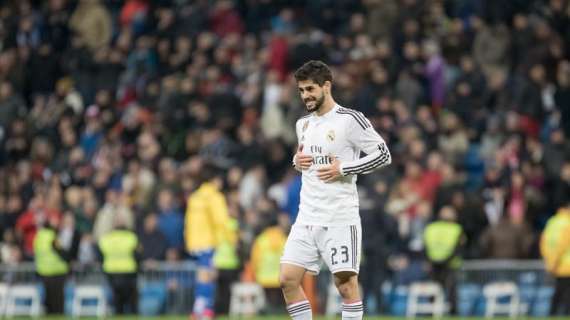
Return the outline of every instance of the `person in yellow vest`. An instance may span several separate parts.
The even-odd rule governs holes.
[[[138,237],[134,232],[126,228],[126,224],[119,218],[116,219],[114,229],[102,236],[97,243],[103,259],[103,271],[107,276],[113,292],[113,301],[116,314],[136,314],[138,311],[138,299],[137,280],[138,264],[140,249]]]
[[[548,220],[540,241],[540,247],[541,253],[544,259],[546,270],[555,277],[555,292],[551,300],[550,315],[570,315],[570,196],[560,208],[555,215]]]
[[[67,276],[70,270],[68,262],[69,256],[61,247],[57,239],[57,221],[54,219],[50,219],[37,233],[34,239],[33,245],[36,270],[42,280],[45,291],[45,305],[47,314],[63,314],[64,310],[64,287]]]
[[[433,280],[441,284],[445,291],[451,307],[449,313],[456,314],[456,292],[457,280],[455,275],[457,270],[461,264],[460,250],[466,239],[462,227],[456,222],[457,216],[454,208],[450,206],[443,206],[439,212],[439,219],[427,225],[424,231],[424,240],[426,255],[431,265],[431,273]]]
[[[239,223],[237,219],[233,216],[228,219],[228,225],[226,229],[227,234],[223,241],[216,248],[214,256],[214,265],[217,271],[217,278],[215,298],[215,313],[220,315],[224,314],[228,314],[231,295],[231,286],[239,279],[240,265],[240,260],[238,252]]]
[[[256,282],[260,284],[264,289],[268,306],[267,313],[273,313],[285,311],[283,303],[282,295],[279,278],[280,268],[280,260],[287,238],[284,228],[277,223],[277,220],[273,220],[268,227],[257,236],[253,244],[251,254],[251,265]]]
[[[223,183],[222,172],[206,162],[200,172],[200,183],[198,189],[191,193],[187,202],[185,221],[185,242],[187,251],[197,259],[198,268],[196,274],[195,297],[192,315],[193,319],[212,319],[214,315],[214,304],[216,276],[213,260],[215,249],[227,240],[229,221],[228,209],[224,195],[221,191]]]

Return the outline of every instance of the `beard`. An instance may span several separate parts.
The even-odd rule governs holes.
[[[319,110],[322,105],[323,105],[325,97],[324,93],[323,93],[320,95],[322,96],[317,99],[306,100],[305,103],[307,110],[310,113],[314,112]],[[308,103],[314,101],[315,101],[313,107],[309,107]]]

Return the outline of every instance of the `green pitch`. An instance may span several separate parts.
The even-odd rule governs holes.
[[[123,317],[118,316],[114,317],[106,317],[105,320],[179,320],[188,320],[188,317],[180,316],[143,317],[127,316]],[[290,318],[285,316],[260,316],[258,317],[218,317],[217,320],[232,320],[236,319],[251,320],[290,320]],[[406,320],[406,317],[366,317],[365,315],[364,320]],[[456,317],[445,317],[440,320],[468,319],[469,320],[482,320],[485,318],[471,317],[466,318]],[[74,318],[68,317],[41,317],[41,319],[58,320],[69,320]],[[568,318],[560,317],[557,318],[519,317],[516,319],[558,319],[562,320],[563,319],[568,320]],[[340,316],[338,317],[316,317],[315,320],[341,320]],[[91,320],[96,320],[97,318],[82,317],[78,319]],[[506,320],[510,318],[492,318],[498,320]],[[418,318],[421,319],[433,319],[430,317]],[[15,319],[25,319],[20,317],[15,317]]]

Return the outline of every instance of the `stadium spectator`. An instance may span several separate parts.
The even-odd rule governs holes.
[[[556,278],[555,291],[551,301],[550,312],[551,316],[566,315],[570,315],[570,261],[568,257],[568,252],[570,252],[570,201],[567,193],[567,198],[562,204],[555,215],[551,218],[548,221],[541,239],[541,251],[545,261],[546,269]]]
[[[128,229],[126,224],[122,217],[118,216],[113,220],[113,229],[101,236],[98,242],[98,247],[102,257],[102,261],[103,271],[108,278],[113,294],[113,305],[116,314],[138,314],[138,293],[137,286],[137,278],[141,249],[138,237],[135,233]]]
[[[110,14],[104,4],[99,0],[81,0],[71,16],[69,23],[72,30],[78,34],[89,49],[94,50],[98,49],[106,45],[110,42],[112,33],[112,23]]]
[[[80,241],[80,237],[81,235],[76,227],[76,224],[74,216],[71,212],[64,212],[63,216],[59,225],[57,234],[58,242],[60,246],[62,251],[66,252],[66,259],[71,262],[77,261]]]
[[[270,314],[285,312],[279,279],[280,259],[287,239],[284,227],[286,228],[289,226],[280,224],[277,216],[270,217],[270,219],[267,227],[258,235],[254,241],[251,253],[251,266],[255,281],[261,285],[264,289],[267,302],[267,307],[265,311]]]
[[[4,131],[8,131],[10,127],[18,117],[24,116],[26,112],[24,102],[17,92],[15,92],[12,83],[8,81],[4,81],[0,83],[0,125]]]
[[[480,238],[481,253],[483,257],[493,259],[529,259],[531,252],[531,247],[534,240],[534,236],[527,224],[523,221],[521,217],[511,217],[504,215],[496,224],[490,226],[484,230]]]
[[[47,314],[62,314],[64,310],[64,289],[66,278],[70,270],[69,259],[70,261],[69,250],[63,247],[58,236],[57,232],[59,220],[52,217],[45,221],[37,233],[34,239],[34,247],[36,271],[41,277],[45,290],[45,305]]]
[[[450,304],[450,314],[457,314],[457,286],[456,271],[461,265],[462,255],[461,251],[465,241],[465,235],[460,224],[457,223],[457,214],[452,206],[445,206],[439,212],[437,220],[427,225],[425,229],[424,236],[426,255],[431,265],[431,278],[436,281],[444,288],[447,298]]]
[[[141,261],[145,267],[151,267],[160,261],[164,261],[166,256],[166,252],[168,248],[166,237],[158,228],[158,219],[156,214],[150,212],[144,219],[144,223],[141,230],[138,235],[141,246]]]
[[[233,285],[239,278],[239,274],[241,267],[241,263],[239,253],[240,248],[239,237],[239,222],[237,219],[238,213],[233,205],[228,205],[228,211],[230,216],[227,222],[226,233],[226,237],[218,245],[215,250],[215,254],[213,258],[213,262],[217,272],[217,280],[215,298],[215,303],[214,307],[216,314],[228,314],[229,312],[231,297],[231,289]]]
[[[18,236],[22,242],[24,255],[28,258],[33,257],[33,242],[38,229],[46,222],[52,220],[57,221],[60,217],[60,212],[53,210],[47,208],[45,196],[42,194],[38,194],[32,200],[27,211],[21,214],[16,223],[15,229]]]
[[[392,147],[394,169],[386,180],[387,200],[373,204],[369,212],[386,211],[395,221],[398,241],[394,240],[393,255],[389,266],[421,272],[422,260],[413,255],[426,225],[415,210],[428,214],[450,205],[460,212],[458,219],[468,237],[465,254],[467,258],[508,257],[535,257],[538,238],[520,240],[526,249],[497,244],[490,231],[505,226],[506,234],[539,233],[567,193],[570,126],[569,90],[570,86],[569,1],[484,1],[477,5],[463,1],[406,0],[300,1],[194,1],[8,0],[0,2],[0,200],[0,231],[6,240],[0,251],[7,263],[33,260],[32,242],[40,222],[48,216],[72,212],[81,240],[79,261],[92,261],[91,245],[112,228],[112,215],[122,215],[130,228],[142,224],[146,212],[160,213],[158,207],[161,190],[171,190],[179,211],[185,210],[185,200],[195,190],[203,164],[212,161],[226,169],[224,195],[239,214],[239,239],[247,253],[262,228],[264,199],[275,198],[293,222],[297,213],[299,178],[289,167],[295,139],[294,122],[304,114],[302,103],[296,96],[291,71],[310,59],[323,59],[333,68],[338,103],[360,109]],[[499,252],[491,255],[478,239],[485,235]],[[420,166],[418,175],[405,168],[410,161]],[[404,185],[434,188],[409,193]],[[427,161],[431,154],[443,155],[439,165]],[[528,228],[507,221],[522,216]],[[362,267],[362,279],[374,278],[375,274]],[[372,223],[367,234],[381,230]],[[403,279],[397,270],[395,282]]]
[[[121,191],[114,189],[108,189],[105,194],[106,201],[97,213],[95,223],[94,221],[93,234],[96,241],[97,241],[104,235],[114,229],[114,221],[120,218],[125,227],[132,230],[135,226],[134,215],[130,207],[127,202],[126,195]]]
[[[384,306],[388,303],[380,293],[378,289],[390,279],[390,269],[388,265],[389,260],[398,250],[399,243],[400,239],[397,230],[397,224],[396,219],[387,213],[384,209],[388,196],[388,187],[387,178],[377,176],[385,171],[363,177],[362,189],[359,190],[361,216],[363,229],[363,233],[369,235],[363,238],[362,248],[363,254],[366,258],[362,261],[362,278],[361,282],[363,290],[363,301],[369,301],[369,298],[375,299],[376,304],[376,313],[385,313]],[[370,306],[365,306],[367,312],[371,313]]]
[[[216,277],[213,260],[216,248],[223,242],[231,236],[228,232],[229,218],[226,199],[221,192],[222,182],[220,169],[211,164],[205,164],[199,175],[199,187],[188,197],[185,220],[185,238],[186,250],[197,259],[196,283],[194,294],[195,299],[192,313],[193,317],[209,319],[214,316],[214,305]]]
[[[158,228],[165,237],[167,248],[174,248],[180,250],[183,248],[184,234],[184,220],[183,215],[179,208],[176,200],[172,191],[168,189],[164,189],[158,192],[157,200],[158,204]]]

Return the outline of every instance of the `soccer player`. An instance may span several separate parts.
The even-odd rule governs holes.
[[[306,272],[319,273],[321,258],[326,263],[334,278],[334,282],[343,300],[342,319],[363,319],[363,309],[358,282],[361,246],[361,227],[355,175],[367,173],[391,163],[391,156],[384,140],[373,128],[369,120],[355,110],[339,106],[332,97],[332,74],[327,65],[319,61],[309,61],[298,69],[295,74],[299,92],[309,114],[296,122],[296,131],[299,145],[293,160],[294,167],[302,173],[302,184],[298,217],[289,234],[281,260],[280,281],[289,314],[295,320],[303,320],[312,319],[311,307],[300,284]],[[367,155],[359,158],[362,151]]]
[[[223,184],[221,172],[211,164],[205,163],[200,172],[200,186],[188,198],[185,221],[185,238],[186,248],[190,254],[196,257],[198,266],[194,294],[195,299],[191,319],[195,320],[214,319],[214,304],[216,276],[214,265],[214,257],[216,246],[228,240],[229,215],[226,201],[221,189]]]

